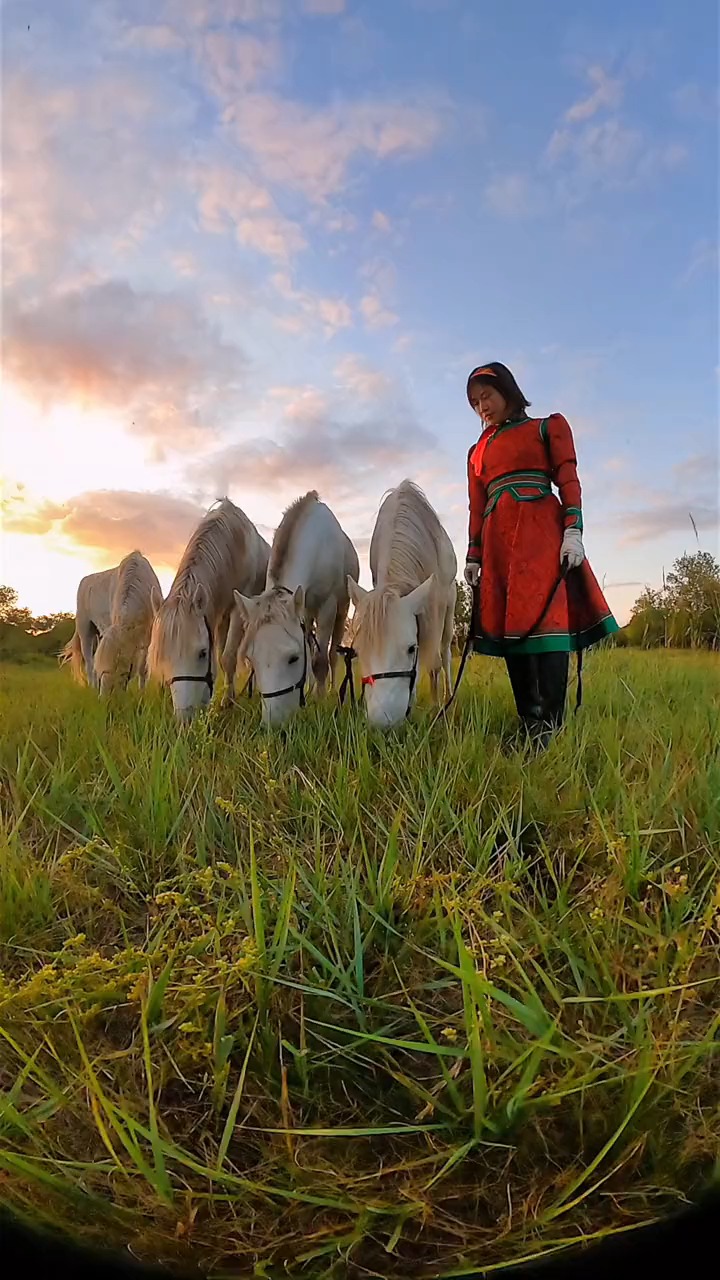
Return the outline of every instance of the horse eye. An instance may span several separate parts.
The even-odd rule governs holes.
[[[415,653],[416,647],[417,646],[413,643],[414,644],[409,645],[407,651],[409,656],[411,656]]]
[[[291,665],[296,664],[299,660],[299,655],[296,654],[291,656],[288,660],[290,666]]]
[[[199,652],[199,660],[205,660],[207,657],[207,648],[202,648]]]

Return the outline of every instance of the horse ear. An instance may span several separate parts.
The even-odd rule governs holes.
[[[347,582],[348,592],[353,605],[357,609],[365,599],[369,593],[363,588],[348,574]]]
[[[150,597],[151,607],[155,617],[159,612],[163,602],[163,598],[161,593],[157,587],[154,584],[151,589]]]
[[[304,613],[305,603],[305,591],[303,586],[299,585],[296,589],[293,597],[293,601],[296,614],[299,618]]]
[[[236,605],[244,621],[247,622],[249,618],[251,610],[253,609],[255,602],[252,597],[245,596],[237,590],[234,590],[233,593]]]
[[[425,581],[406,595],[404,599],[409,605],[412,611],[416,616],[424,610],[428,602],[429,597],[434,585],[435,581],[434,575],[431,574]]]
[[[206,613],[208,599],[206,590],[202,583],[197,583],[193,596],[193,606],[201,613]]]

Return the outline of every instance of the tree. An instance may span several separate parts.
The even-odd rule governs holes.
[[[676,560],[666,579],[666,596],[669,611],[672,617],[671,632],[672,641],[676,644],[688,644],[692,647],[716,647],[720,630],[720,565],[709,552],[701,551],[692,554],[685,554]]]
[[[667,643],[667,611],[663,591],[648,587],[644,589],[634,604],[630,621],[625,629],[629,644],[644,648],[661,646]]]
[[[9,625],[22,627],[28,630],[32,620],[32,615],[29,609],[20,607],[18,603],[18,592],[13,588],[6,585],[0,585],[0,621]]]
[[[453,641],[458,648],[462,648],[466,638],[471,616],[472,606],[472,591],[464,581],[459,581],[457,585],[457,594],[454,614]]]
[[[642,647],[653,647],[661,645],[720,648],[720,565],[709,552],[700,551],[679,557],[667,575],[662,590],[646,588],[636,600],[626,632],[628,643]]]

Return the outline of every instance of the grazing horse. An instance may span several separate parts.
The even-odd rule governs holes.
[[[132,677],[137,676],[142,688],[146,678],[146,659],[153,614],[151,599],[153,591],[160,592],[159,582],[148,560],[137,550],[127,555],[117,567],[83,577],[79,585],[77,594],[75,632],[60,654],[60,662],[70,662],[73,675],[80,682],[86,680],[104,696],[118,687],[126,687]]]
[[[262,591],[270,548],[247,516],[225,497],[206,514],[190,538],[166,601],[153,600],[155,613],[148,656],[149,674],[170,687],[175,714],[180,721],[190,720],[196,711],[210,702],[219,660],[224,648],[233,604],[233,590],[237,586],[246,591]]]
[[[397,725],[410,713],[416,693],[419,670],[428,670],[434,699],[438,699],[440,671],[444,673],[446,689],[451,689],[451,647],[456,590],[457,561],[451,540],[422,491],[407,479],[385,497],[378,514],[369,550],[373,589],[367,592],[351,579],[349,589],[354,606],[353,635],[362,677],[364,700],[369,723],[382,729]]]
[[[306,683],[310,667],[317,691],[322,696],[330,672],[335,683],[336,649],[342,638],[349,606],[348,579],[360,572],[356,550],[331,511],[313,490],[296,500],[286,511],[274,537],[268,569],[266,590],[256,601],[236,591],[236,617],[246,630],[239,653],[249,662],[262,697],[264,722],[274,726],[282,724],[297,707],[304,703]]]

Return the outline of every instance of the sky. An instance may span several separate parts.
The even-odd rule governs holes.
[[[269,538],[287,504],[316,487],[356,542],[364,567],[374,519],[384,492],[407,475],[424,487],[464,560],[467,524],[466,456],[481,427],[466,403],[469,369],[496,358],[511,366],[537,414],[564,412],[576,434],[589,560],[621,622],[644,584],[658,585],[677,555],[702,547],[718,555],[718,12],[715,0],[633,0],[265,0],[7,0],[2,4],[3,372],[1,576],[36,613],[73,608],[78,579],[139,547],[168,586],[193,526],[212,502],[227,493]]]

